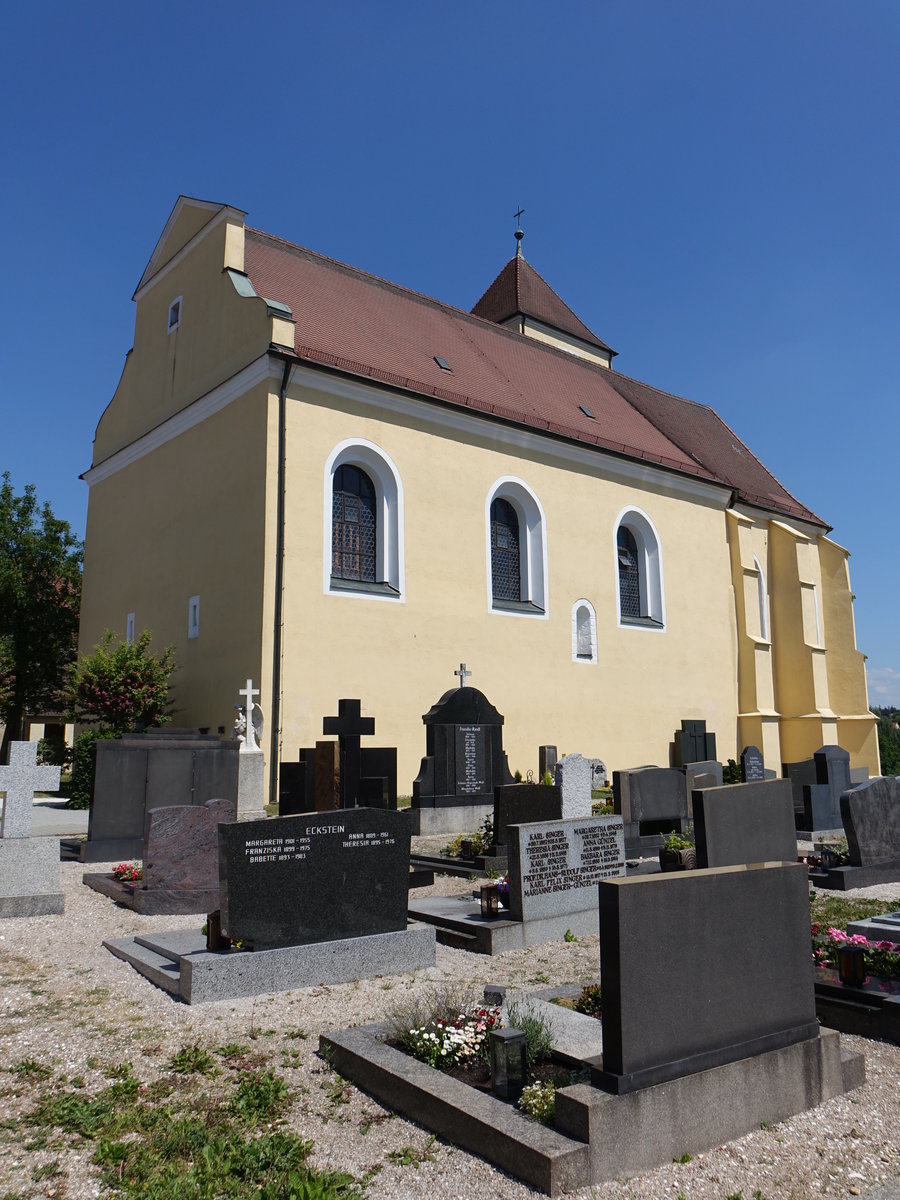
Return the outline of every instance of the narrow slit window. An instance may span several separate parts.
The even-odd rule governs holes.
[[[182,301],[182,297],[178,297],[170,304],[168,312],[168,332],[172,332],[180,326],[181,321]]]

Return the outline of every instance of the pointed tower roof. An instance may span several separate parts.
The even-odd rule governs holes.
[[[502,325],[518,315],[530,318],[606,352],[612,357],[617,353],[599,338],[584,324],[534,268],[525,259],[519,242],[516,255],[511,258],[472,309],[472,314]]]

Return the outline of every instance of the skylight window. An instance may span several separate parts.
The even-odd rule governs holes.
[[[441,356],[435,355],[434,360],[441,370],[449,373],[452,369],[448,361]]]
[[[595,418],[594,414],[589,407],[583,405],[579,405],[580,411],[587,417],[592,420],[596,419]]]

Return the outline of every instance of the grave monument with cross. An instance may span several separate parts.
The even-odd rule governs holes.
[[[4,795],[2,820],[0,824],[0,917],[10,917],[61,914],[65,905],[60,882],[58,837],[30,837],[35,791],[58,791],[60,779],[60,767],[37,764],[38,742],[12,742],[10,748],[10,762],[0,767],[0,794]]]
[[[235,733],[240,744],[238,762],[237,820],[259,819],[265,817],[266,777],[264,752],[260,746],[258,739],[263,727],[262,710],[253,698],[260,695],[260,689],[254,687],[252,678],[248,677],[244,688],[238,691],[245,704],[236,706],[239,710],[239,715],[235,722]]]
[[[459,679],[459,685],[446,691],[422,719],[426,727],[426,754],[414,783],[411,816],[415,831],[444,832],[473,830],[493,809],[495,788],[513,782],[502,745],[503,717],[481,691],[466,684],[472,673],[462,661],[453,674]]]

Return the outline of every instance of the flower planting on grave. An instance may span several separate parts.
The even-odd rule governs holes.
[[[884,979],[900,979],[900,944],[885,940],[871,942],[862,935],[850,935],[834,926],[824,929],[817,923],[811,925],[813,959],[815,966],[838,969],[838,954],[841,947],[848,946],[861,947],[864,952],[865,975]]]
[[[112,873],[113,877],[118,881],[123,882],[136,882],[142,880],[143,875],[142,870],[142,866],[136,863],[125,863],[123,862],[114,867]]]
[[[448,857],[465,858],[474,858],[483,856],[493,844],[494,834],[492,817],[488,814],[479,830],[474,833],[464,833],[457,836],[444,847],[440,854]]]
[[[599,1020],[602,1019],[602,990],[600,984],[584,985],[581,995],[575,1003],[574,1007],[577,1012],[593,1017]]]

